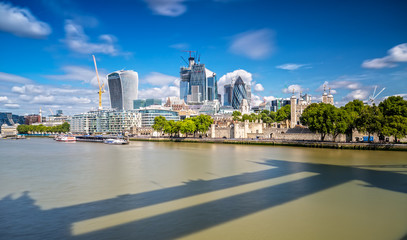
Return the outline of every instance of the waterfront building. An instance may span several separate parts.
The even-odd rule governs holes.
[[[247,90],[246,85],[243,81],[241,77],[239,76],[234,84],[233,89],[232,100],[231,104],[234,109],[239,109],[243,99],[248,99],[247,96]]]
[[[154,120],[156,116],[161,116],[165,117],[167,121],[173,120],[175,121],[179,121],[180,119],[178,112],[176,111],[170,110],[172,109],[168,107],[158,106],[154,106],[146,107],[139,110],[138,110],[141,115],[141,127],[150,127],[154,124]]]
[[[127,70],[125,71],[121,70],[108,74],[108,80],[109,90],[110,94],[111,108],[117,110],[133,110],[133,101],[137,99],[138,95],[138,73],[131,70]]]
[[[194,57],[189,57],[189,66],[185,67],[181,67],[180,74],[181,81],[180,84],[180,98],[184,100],[188,104],[200,104],[206,101],[212,101],[218,99],[218,94],[216,74],[205,67],[206,64],[196,63]]]
[[[132,110],[126,111],[104,110],[98,111],[91,111],[86,113],[74,115],[70,120],[71,128],[71,132],[84,134],[105,133],[118,134],[122,133],[129,132],[132,126],[141,127],[141,114],[137,111]]]
[[[3,125],[2,123],[0,130],[2,131],[0,131],[1,133],[1,137],[14,136],[18,134],[17,128],[19,124],[12,125],[8,125],[4,123]]]

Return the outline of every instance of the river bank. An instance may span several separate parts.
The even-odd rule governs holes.
[[[309,141],[279,140],[272,140],[250,139],[216,139],[194,138],[141,138],[133,137],[129,139],[132,141],[141,141],[164,142],[177,142],[200,143],[207,143],[230,144],[260,145],[288,146],[316,148],[348,149],[363,150],[378,150],[401,151],[407,151],[407,144],[395,144],[389,143],[385,144],[379,143],[360,143],[352,142],[354,143],[332,142]]]

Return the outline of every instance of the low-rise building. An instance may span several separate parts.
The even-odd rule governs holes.
[[[6,124],[2,124],[1,127],[1,136],[4,137],[10,136],[14,136],[18,134],[17,128],[19,124],[12,125],[10,126]]]

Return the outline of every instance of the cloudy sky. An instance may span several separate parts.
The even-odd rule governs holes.
[[[407,96],[407,1],[402,1],[313,1],[187,0],[120,0],[110,1],[48,0],[0,1],[0,111],[10,111],[17,114],[36,113],[40,107],[49,114],[51,110],[63,109],[68,115],[98,108],[97,84],[91,55],[95,54],[101,77],[112,71],[124,69],[137,71],[139,75],[139,98],[179,96],[179,67],[184,64],[180,56],[189,56],[181,50],[196,50],[201,56],[201,60],[211,71],[216,72],[221,87],[239,75],[252,84],[253,104],[279,97],[289,97],[293,89],[311,94],[317,102],[322,92],[324,83],[331,88],[338,106],[356,98],[367,99],[376,85],[379,89],[386,88],[379,98],[394,95]],[[109,107],[108,94],[104,94],[103,105]]]

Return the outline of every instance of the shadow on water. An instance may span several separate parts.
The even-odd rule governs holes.
[[[336,186],[352,180],[361,180],[367,182],[369,186],[407,194],[407,175],[391,172],[363,169],[347,166],[339,166],[320,164],[289,162],[277,160],[269,160],[259,164],[269,165],[273,168],[256,172],[243,174],[206,181],[202,180],[186,182],[184,185],[131,195],[122,195],[115,198],[98,201],[66,207],[44,210],[35,205],[35,200],[31,198],[28,192],[24,192],[20,197],[14,199],[9,195],[0,200],[0,239],[174,239],[190,234],[269,208],[283,204]],[[307,178],[283,183],[230,196],[177,210],[170,211],[119,225],[75,236],[72,232],[72,227],[74,223],[108,215],[141,208],[206,193],[284,176],[305,171],[318,174]]]

